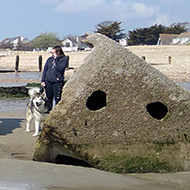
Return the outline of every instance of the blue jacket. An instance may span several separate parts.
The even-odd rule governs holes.
[[[53,66],[53,65],[54,58],[53,57],[49,57],[46,62],[44,68],[42,75],[41,83],[42,82],[46,82],[44,81],[53,82],[64,82],[64,74],[65,70],[68,65],[68,59],[64,54],[63,56],[57,57],[55,60],[55,66]]]

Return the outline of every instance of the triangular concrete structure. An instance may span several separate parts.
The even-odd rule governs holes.
[[[86,41],[94,45],[93,50],[80,66],[77,71],[69,80],[64,87],[61,101],[50,114],[45,124],[45,128],[42,132],[41,136],[38,140],[34,157],[35,160],[48,161],[55,161],[57,155],[62,154],[75,157],[81,157],[93,163],[93,157],[98,155],[94,155],[93,151],[84,150],[84,146],[103,144],[106,145],[143,143],[148,142],[171,142],[173,143],[185,140],[189,141],[190,137],[190,93],[137,56],[129,51],[116,42],[100,34],[95,33],[88,36]]]

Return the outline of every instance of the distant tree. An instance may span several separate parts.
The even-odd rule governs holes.
[[[156,44],[160,33],[163,33],[164,29],[165,31],[165,26],[159,25],[154,25],[148,28],[142,28],[136,29],[132,31],[129,31],[128,39],[127,40],[127,44],[130,45],[152,45]]]
[[[189,31],[188,30],[186,27],[179,24],[174,25],[169,27],[166,27],[165,32],[165,33],[172,34],[179,34],[185,32]]]
[[[17,47],[17,50],[27,51],[31,51],[32,50],[32,46],[30,41],[22,41],[24,42],[20,42]]]
[[[30,50],[31,52],[32,48],[31,43],[28,39],[21,40],[21,38],[22,37],[18,36],[18,42],[16,48],[17,50],[22,51],[29,51]]]
[[[77,37],[77,35],[74,35],[70,34],[65,36],[64,35],[63,40],[68,39],[72,41],[75,41]]]
[[[125,30],[120,28],[122,27],[120,26],[122,22],[114,21],[105,21],[101,23],[99,23],[96,27],[96,31],[94,32],[100,33],[107,36],[108,37],[118,42],[120,41],[118,40],[126,37],[126,33],[122,32]]]
[[[187,30],[185,27],[178,25],[170,27],[168,27],[161,25],[157,25],[157,24],[147,28],[142,28],[136,29],[132,31],[129,31],[128,37],[127,40],[127,44],[130,45],[156,45],[158,40],[159,36],[160,33],[175,34],[179,34],[183,32],[186,32]]]
[[[11,38],[6,38],[6,39],[0,42],[0,49],[12,49]]]
[[[38,36],[32,40],[32,44],[33,48],[37,48],[35,47],[42,49],[47,49],[48,47],[52,47],[56,45],[61,45],[61,42],[57,36],[58,35],[54,33],[50,33],[46,32],[48,33],[43,33]]]

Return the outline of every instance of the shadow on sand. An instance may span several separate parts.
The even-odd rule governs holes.
[[[13,133],[13,130],[17,128],[21,128],[22,127],[21,125],[21,121],[22,123],[23,119],[15,119],[9,118],[3,119],[5,118],[0,118],[0,123],[1,121],[0,128],[0,135],[5,135]]]

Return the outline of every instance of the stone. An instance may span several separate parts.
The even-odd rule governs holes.
[[[180,154],[180,142],[189,142],[190,136],[190,93],[143,60],[118,43],[103,35],[95,33],[89,35],[85,41],[94,45],[94,47],[92,51],[85,59],[75,73],[64,86],[61,100],[50,113],[47,119],[43,130],[36,144],[36,148],[34,154],[34,160],[56,162],[57,156],[63,155],[87,161],[94,167],[115,172],[124,172],[133,171],[127,169],[126,161],[131,155],[148,160],[148,154],[153,152],[154,158],[150,157],[150,162],[155,159],[155,162],[165,166],[166,171],[171,171],[174,165],[179,165],[178,169],[184,169],[184,164],[189,165],[184,161],[179,160]],[[163,151],[168,153],[165,157],[168,167],[158,160],[164,158],[159,158],[160,152],[154,147],[149,152],[150,144],[154,145],[158,143]],[[173,162],[167,157],[172,154],[163,147],[164,144],[177,146],[179,150],[176,154],[176,158],[172,157]],[[159,172],[165,170],[158,167]],[[142,151],[146,149],[146,153]]]

